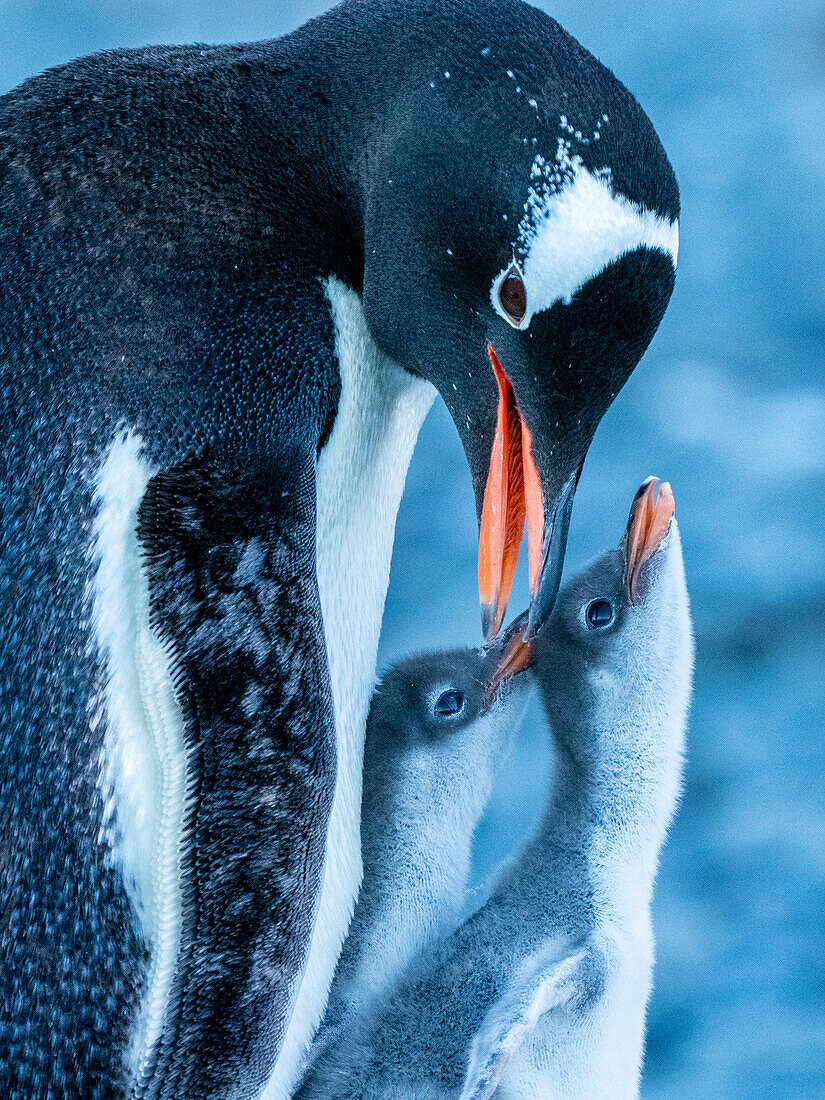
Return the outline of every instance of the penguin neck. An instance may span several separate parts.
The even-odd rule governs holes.
[[[594,754],[571,753],[568,745],[576,743],[575,735],[556,737],[556,758],[549,797],[536,834],[526,850],[522,869],[524,881],[533,882],[549,908],[557,905],[561,868],[572,868],[577,879],[585,882],[593,906],[604,916],[634,924],[649,907],[658,854],[677,799],[680,749],[640,728],[634,737],[626,727],[613,739],[608,728],[597,738],[605,750]],[[593,730],[587,732],[593,745]]]
[[[464,905],[463,894],[469,874],[474,831],[490,795],[494,775],[505,749],[499,744],[479,759],[469,750],[463,759],[441,759],[440,764],[428,756],[407,755],[392,763],[366,755],[363,834],[365,853],[382,872],[365,879],[364,886],[379,905],[409,905],[409,892],[414,889],[416,913],[412,914],[428,936],[442,915],[449,923]],[[391,873],[385,870],[391,857],[395,865]]]
[[[354,1000],[375,995],[391,985],[419,951],[458,922],[470,869],[472,832],[492,783],[487,770],[478,769],[473,785],[451,774],[452,799],[437,778],[411,775],[417,764],[406,759],[402,762],[372,761],[365,771],[362,835],[365,876],[342,959],[348,995]],[[386,766],[382,774],[376,775],[376,765]]]

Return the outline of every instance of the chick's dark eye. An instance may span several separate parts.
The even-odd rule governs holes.
[[[505,275],[499,288],[499,300],[503,310],[512,324],[516,326],[522,322],[527,310],[527,303],[526,288],[520,273],[513,265]]]
[[[444,692],[439,696],[434,705],[434,710],[436,715],[442,717],[454,716],[460,713],[464,705],[463,695],[459,690],[452,689]]]
[[[611,604],[604,600],[595,600],[588,605],[586,613],[587,620],[589,625],[594,628],[604,627],[610,624],[613,618],[613,610]]]

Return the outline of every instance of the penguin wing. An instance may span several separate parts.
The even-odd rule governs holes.
[[[491,1005],[471,1043],[466,1074],[459,1100],[487,1100],[495,1093],[514,1054],[545,1013],[598,996],[603,982],[603,957],[600,948],[589,939],[566,954],[559,954],[557,946],[536,953],[529,957],[510,981],[501,996]]]
[[[150,481],[140,507],[138,529],[149,583],[151,623],[167,654],[182,716],[186,749],[187,804],[181,850],[182,899],[179,947],[160,1034],[137,1093],[154,1098],[257,1097],[274,1061],[289,1017],[291,993],[304,964],[320,877],[335,773],[334,723],[315,568],[314,464],[300,458],[280,468],[249,472],[240,461],[201,459],[159,473]]]

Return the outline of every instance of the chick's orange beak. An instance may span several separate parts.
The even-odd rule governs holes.
[[[490,640],[498,633],[507,607],[525,522],[527,526],[530,588],[533,596],[537,590],[542,566],[542,545],[544,534],[544,508],[540,481],[532,457],[530,434],[519,413],[513,388],[502,368],[492,347],[488,344],[488,354],[498,388],[498,402],[496,426],[483,502],[480,527],[478,564],[479,590],[485,639]]]
[[[490,704],[501,686],[524,672],[531,667],[532,657],[528,635],[529,614],[525,612],[510,624],[495,641],[491,649],[496,653],[496,662],[485,692],[486,703]]]
[[[639,601],[639,578],[642,567],[661,545],[670,528],[675,509],[675,503],[670,484],[652,476],[646,480],[638,491],[631,507],[625,538],[625,583],[631,604]]]

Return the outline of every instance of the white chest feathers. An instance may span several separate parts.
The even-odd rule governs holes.
[[[368,332],[359,296],[332,277],[325,284],[335,327],[337,355],[341,379],[341,396],[332,434],[317,463],[317,572],[332,689],[337,748],[337,782],[328,831],[324,876],[305,970],[294,994],[292,1016],[274,1071],[263,1094],[263,1100],[279,1100],[291,1096],[310,1043],[323,1013],[333,972],[353,910],[361,875],[360,838],[361,777],[365,724],[374,681],[379,634],[388,581],[396,518],[409,462],[421,426],[436,394],[430,383],[413,378],[379,351]]]
[[[180,863],[187,780],[187,765],[182,722],[163,645],[149,627],[149,593],[136,532],[138,507],[153,471],[143,456],[140,436],[125,430],[113,440],[96,481],[95,561],[90,596],[94,637],[104,670],[102,694],[93,700],[92,723],[104,723],[101,781],[108,839],[140,921],[150,955],[146,986],[133,1040],[131,1070],[138,1081],[161,1029],[178,951],[181,916]]]
[[[648,944],[636,942],[638,937],[600,937],[606,969],[598,981],[604,985],[600,995],[588,1002],[587,978],[582,979],[571,1003],[547,1014],[537,1020],[532,1031],[514,1053],[495,1095],[503,1100],[532,1100],[535,1096],[548,1100],[638,1100],[644,1040],[644,1022],[651,981],[651,957]]]

